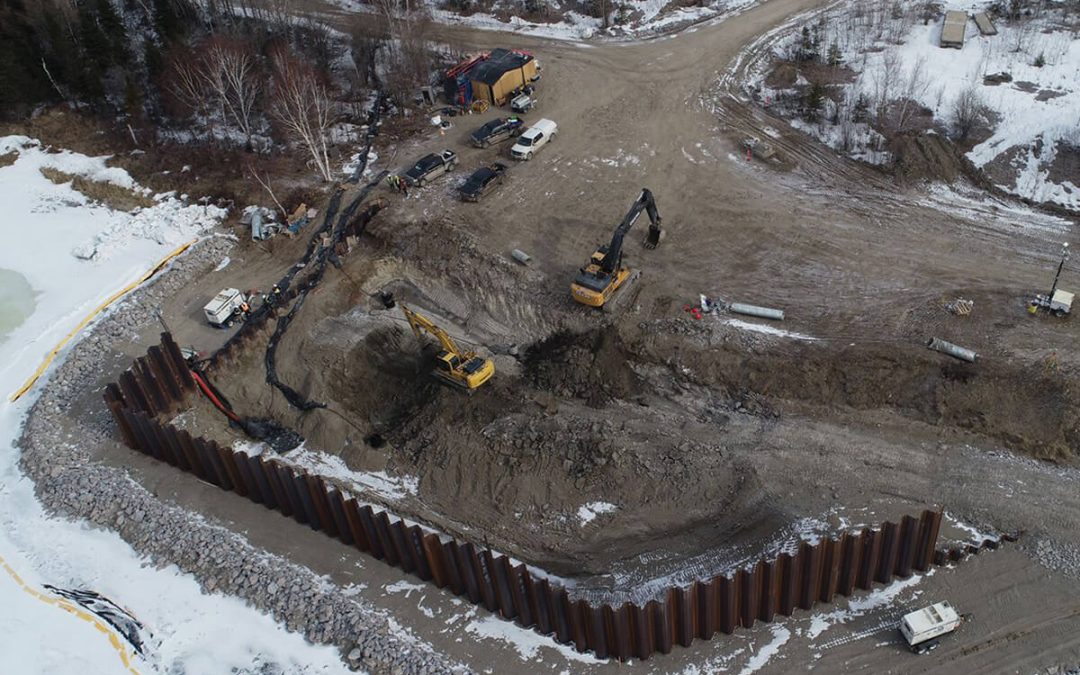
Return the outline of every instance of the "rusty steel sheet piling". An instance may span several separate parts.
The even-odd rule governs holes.
[[[565,588],[532,574],[527,566],[497,552],[420,527],[359,501],[318,476],[261,455],[251,456],[160,422],[159,413],[178,410],[196,386],[175,342],[165,333],[160,347],[154,348],[102,394],[125,445],[196,476],[201,480],[250,499],[449,592],[517,624],[601,658],[646,659],[721,633],[729,634],[825,602],[928,569],[932,563],[942,564],[999,544],[988,540],[977,546],[935,552],[943,512],[926,510],[919,517],[905,516],[899,523],[885,522],[880,527],[798,545],[793,552],[683,587],[673,586],[643,606],[629,602],[616,606],[572,599]]]

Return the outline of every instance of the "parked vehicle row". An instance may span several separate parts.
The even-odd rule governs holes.
[[[510,157],[524,161],[531,160],[535,153],[555,138],[559,129],[554,121],[542,118],[526,129],[520,117],[511,116],[492,120],[484,124],[470,135],[471,144],[479,148],[486,148],[504,141],[516,139],[510,150]],[[420,159],[400,177],[409,187],[422,187],[432,180],[455,169],[459,162],[458,155],[452,150],[446,149],[439,153],[432,153]],[[460,197],[463,201],[477,202],[502,184],[508,167],[499,161],[478,167],[457,189]]]

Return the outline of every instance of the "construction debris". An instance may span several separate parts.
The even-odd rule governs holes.
[[[962,298],[958,298],[945,304],[945,309],[955,315],[962,316],[966,316],[970,315],[973,309],[974,303],[973,301]]]

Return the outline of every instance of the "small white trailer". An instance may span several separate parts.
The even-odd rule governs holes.
[[[217,294],[204,308],[204,314],[208,322],[213,326],[219,328],[226,328],[232,325],[235,317],[241,314],[247,306],[248,301],[245,295],[235,288],[226,288]]]
[[[914,653],[923,654],[930,651],[938,646],[938,637],[955,631],[964,620],[948,602],[941,602],[907,614],[902,617],[899,629]]]

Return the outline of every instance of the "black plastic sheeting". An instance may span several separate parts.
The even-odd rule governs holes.
[[[279,390],[292,406],[302,411],[325,408],[327,404],[309,399],[279,379],[276,368],[276,352],[282,338],[303,306],[308,293],[321,283],[328,263],[340,265],[335,252],[336,246],[345,235],[346,229],[358,208],[380,181],[380,177],[363,188],[337,218],[337,224],[331,230],[331,238],[328,245],[314,253],[318,235],[326,230],[340,204],[342,193],[338,191],[332,199],[323,225],[310,242],[303,266],[295,265],[282,282],[291,284],[293,275],[301,269],[310,270],[297,287],[296,299],[287,314],[278,318],[276,327],[268,342],[265,363],[268,383]],[[359,233],[374,214],[370,213],[355,231]],[[284,292],[290,289],[287,285],[281,287]]]
[[[303,436],[294,430],[268,418],[245,418],[238,424],[249,437],[264,442],[272,448],[275,452],[284,453],[297,448],[304,440]]]
[[[298,284],[292,306],[286,315],[278,318],[276,327],[269,340],[265,357],[266,381],[281,392],[290,405],[302,411],[325,408],[327,404],[309,399],[279,379],[276,367],[276,351],[289,326],[304,304],[307,294],[321,282],[328,262],[338,267],[341,263],[334,250],[343,237],[354,214],[373,189],[381,183],[387,172],[383,171],[364,187],[339,216],[338,212],[345,191],[339,186],[329,201],[321,226],[312,233],[302,259],[281,278],[268,296],[269,300],[251,312],[246,322],[257,323],[268,319],[276,304],[288,296],[296,277],[302,270],[309,273]],[[278,451],[292,449],[303,440],[299,434],[271,420],[263,418],[244,418],[238,424],[250,437],[267,442]],[[365,146],[357,167],[347,182],[357,184],[366,170],[370,151],[378,132],[386,102],[385,95],[381,91],[369,115]],[[232,345],[233,341],[243,339],[241,329],[207,360],[212,363]],[[332,235],[328,246],[320,248],[322,236],[328,232]],[[354,231],[359,235],[373,214],[372,212]],[[224,395],[210,385],[220,400],[226,401]]]

